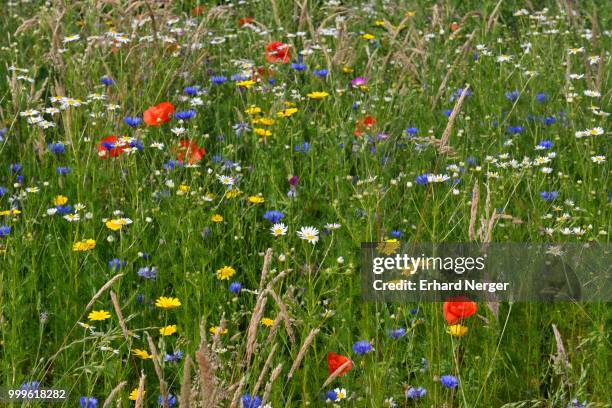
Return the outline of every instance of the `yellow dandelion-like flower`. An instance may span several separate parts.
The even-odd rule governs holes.
[[[209,332],[214,335],[220,335],[227,334],[228,330],[227,328],[222,328],[219,326],[212,326],[214,327],[210,327]]]
[[[179,186],[179,191],[183,192],[187,192],[191,189],[190,188],[188,185],[182,184],[180,185]]]
[[[380,27],[385,25],[385,21],[383,20],[379,20],[375,21],[375,26],[376,26]]]
[[[246,113],[249,115],[255,115],[261,113],[261,108],[258,107],[253,105],[246,109],[245,112]]]
[[[177,332],[177,328],[176,325],[169,325],[159,329],[160,334],[163,336],[169,336],[176,333]]]
[[[355,70],[354,69],[347,65],[346,64],[343,68],[343,72],[346,73],[351,73]]]
[[[73,244],[72,250],[76,252],[88,251],[89,250],[94,249],[96,245],[96,241],[92,239],[89,239],[85,240],[79,241]]]
[[[259,135],[257,136],[267,137],[272,135],[272,132],[269,130],[262,128],[254,128],[253,130],[255,134]]]
[[[273,325],[274,321],[274,320],[270,318],[265,317],[260,320],[260,322],[261,324],[266,327],[270,327]]]
[[[130,400],[135,401],[137,400],[139,392],[139,390],[137,387],[130,392],[129,397]],[[144,397],[146,393],[146,390],[143,390],[142,395]]]
[[[225,193],[225,197],[228,199],[233,199],[231,198],[239,197],[242,193],[241,191],[235,188],[232,188],[234,189],[228,191]]]
[[[217,270],[216,273],[217,279],[222,280],[228,280],[235,275],[236,271],[233,267],[229,266],[223,266],[223,267]]]
[[[132,349],[132,354],[133,354],[137,357],[144,360],[150,359],[153,357],[147,352],[149,351],[138,349]]]
[[[320,100],[330,95],[326,92],[322,91],[315,91],[317,92],[312,92],[307,94],[307,97],[311,99],[318,100]]]
[[[265,202],[265,200],[263,197],[259,196],[250,196],[248,199],[249,203],[254,204],[261,204]]]
[[[171,309],[176,308],[181,306],[181,301],[177,298],[167,297],[161,296],[156,300],[155,305],[157,307],[164,309]]]
[[[237,86],[239,87],[243,87],[248,89],[249,88],[253,85],[255,84],[255,82],[251,80],[244,80],[246,81],[241,81],[236,83]]]
[[[17,209],[9,209],[11,210],[6,210],[0,211],[0,215],[3,216],[13,215],[17,215],[21,214],[21,211]]]
[[[90,312],[88,316],[88,319],[92,321],[102,321],[110,318],[111,316],[109,312],[104,310],[100,310],[96,311],[95,310],[91,312]]]
[[[275,122],[275,120],[270,118],[262,117],[261,118],[257,118],[252,121],[252,124],[256,125],[269,126],[273,125]]]
[[[219,214],[215,214],[211,217],[211,221],[217,223],[219,223],[223,221],[225,219]]]
[[[405,13],[405,17],[414,17],[416,13],[413,11],[408,11]]]
[[[456,325],[449,326],[447,329],[447,333],[454,337],[462,337],[466,334],[468,333],[468,327],[464,326],[460,324],[454,324]]]
[[[62,195],[59,195],[54,198],[54,205],[58,206],[60,205],[64,205],[68,202],[68,198]]]
[[[288,108],[277,112],[277,116],[280,117],[289,117],[298,112],[298,109],[296,108]]]
[[[375,39],[376,37],[374,35],[367,33],[366,33],[362,35],[362,37],[365,41],[366,40],[370,41]]]

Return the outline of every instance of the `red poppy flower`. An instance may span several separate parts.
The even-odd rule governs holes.
[[[194,164],[198,162],[202,159],[205,154],[205,150],[204,147],[199,147],[196,141],[191,141],[184,139],[179,142],[179,148],[176,156],[178,161],[183,162],[186,160],[189,164]]]
[[[458,23],[454,22],[453,22],[450,27],[452,32],[457,31],[459,28],[460,27]]]
[[[202,15],[205,10],[205,7],[202,5],[201,5],[194,7],[191,11],[191,15],[194,16],[198,16]]]
[[[98,157],[101,158],[117,157],[123,152],[126,145],[125,143],[118,141],[117,136],[111,135],[100,140],[98,147]]]
[[[469,317],[476,313],[477,309],[477,305],[475,302],[471,301],[466,298],[454,298],[448,300],[444,302],[443,307],[443,314],[444,318],[449,325],[454,325],[458,323],[461,319]]]
[[[168,102],[163,102],[155,106],[151,107],[144,111],[143,119],[146,124],[150,126],[159,126],[164,123],[168,122],[170,120],[170,116],[174,111],[174,105]]]
[[[328,374],[330,375],[336,371],[340,367],[348,361],[350,363],[340,372],[339,376],[343,376],[351,367],[352,369],[352,363],[348,357],[331,352],[327,353]]]
[[[372,116],[368,116],[362,120],[357,121],[355,128],[354,134],[357,138],[361,136],[363,132],[363,128],[368,129],[375,125],[375,120]]]
[[[265,49],[265,57],[268,62],[273,63],[279,62],[282,63],[288,63],[291,57],[291,53],[288,45],[281,42],[272,42],[267,45]]]
[[[250,17],[244,17],[239,19],[239,24],[238,22],[239,27],[241,27],[247,24],[254,22],[254,18]]]

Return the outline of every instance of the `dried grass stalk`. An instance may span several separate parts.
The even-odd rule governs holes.
[[[282,318],[288,335],[291,343],[295,344],[296,340],[292,330],[287,309],[285,305],[280,298],[273,289],[267,289],[267,291],[273,298],[277,304],[279,308],[279,314]]]
[[[302,346],[299,351],[297,356],[293,363],[287,376],[287,379],[291,379],[293,376],[296,369],[298,368],[302,361],[306,352],[313,341],[316,335],[319,333],[320,329],[316,328],[311,331],[306,338]]]
[[[111,290],[110,293],[111,301],[113,305],[116,314],[118,318],[120,327],[124,336],[126,340],[128,343],[130,339],[128,330],[123,317],[122,312],[115,293]]]
[[[255,386],[253,390],[253,395],[256,395],[262,384],[265,376],[271,364],[272,360],[275,355],[277,344],[274,344],[271,349],[269,354],[260,373],[259,377]]]
[[[152,359],[154,364],[154,368],[159,381],[160,386],[160,390],[162,398],[162,408],[169,408],[168,399],[168,395],[167,386],[163,376],[163,373],[161,369],[159,355],[156,347],[150,335],[145,330],[145,333],[149,346],[152,355]]]
[[[124,381],[120,383],[115,387],[113,389],[106,399],[103,404],[103,408],[109,408],[113,401],[116,396],[119,392],[127,383],[127,381]]]
[[[476,181],[473,188],[472,195],[471,206],[470,217],[469,228],[468,233],[470,242],[476,240],[475,230],[475,226],[477,214],[479,199],[479,186],[478,181]]]
[[[205,344],[195,354],[199,369],[200,386],[202,405],[205,408],[211,408],[215,407],[215,402],[218,394],[217,389],[217,380],[215,374],[215,369],[210,357],[210,352]]]
[[[189,407],[191,398],[191,368],[192,360],[190,356],[188,355],[185,360],[183,370],[183,377],[181,385],[179,400],[179,407]]]
[[[267,382],[262,400],[262,405],[265,405],[269,399],[272,390],[272,386],[274,382],[280,374],[282,369],[283,365],[281,362],[273,371],[268,382]]]
[[[456,102],[452,112],[450,116],[446,127],[440,141],[440,145],[439,149],[442,154],[449,150],[447,150],[448,141],[453,128],[454,123],[464,101],[469,89],[469,84],[466,84],[462,91],[461,95]]]
[[[85,308],[85,312],[89,310],[101,296],[104,292],[108,289],[118,280],[124,275],[122,274],[118,274],[114,276],[106,283],[99,289],[86,306]]]
[[[141,374],[140,381],[139,379],[139,384],[136,401],[135,402],[135,408],[142,408],[143,402],[144,391],[145,377],[144,371],[142,371]]]

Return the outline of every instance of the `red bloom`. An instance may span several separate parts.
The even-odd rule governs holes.
[[[362,120],[357,121],[356,124],[354,134],[357,138],[361,136],[363,132],[363,128],[368,129],[375,125],[375,120],[372,116],[368,116]]]
[[[340,367],[348,361],[350,363],[340,372],[339,376],[343,376],[351,367],[352,369],[352,363],[348,357],[331,352],[327,353],[328,374],[330,375],[336,371]]]
[[[178,161],[183,162],[186,160],[189,164],[193,164],[198,162],[202,159],[205,154],[205,150],[204,147],[199,147],[195,141],[191,141],[184,139],[179,142],[179,148],[176,156]]]
[[[254,18],[250,17],[244,17],[239,19],[239,24],[238,22],[239,27],[241,27],[247,24],[249,24],[253,22],[254,20]]]
[[[461,319],[469,317],[476,313],[477,309],[477,305],[475,302],[471,301],[466,298],[454,298],[444,302],[443,307],[443,312],[444,318],[449,325],[454,325],[458,323]]]
[[[111,135],[100,140],[98,147],[98,157],[101,158],[117,157],[122,153],[126,145],[124,142],[118,141],[117,136]]]
[[[164,123],[168,122],[170,120],[170,116],[174,111],[174,105],[168,102],[163,102],[155,106],[151,107],[144,111],[143,118],[145,123],[150,126],[159,126]]]
[[[452,32],[453,32],[457,31],[460,27],[458,23],[454,22],[453,22],[450,27]]]
[[[282,63],[288,63],[291,57],[291,53],[288,45],[281,42],[272,42],[267,45],[265,49],[265,57],[268,62],[273,63],[279,62]]]

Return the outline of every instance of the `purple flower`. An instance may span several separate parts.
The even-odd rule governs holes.
[[[415,399],[424,397],[426,394],[426,389],[422,387],[418,387],[414,388],[415,387],[408,389],[406,393],[406,397],[410,399]]]
[[[364,340],[357,342],[353,344],[352,348],[355,353],[359,355],[364,355],[372,351],[373,350],[372,346],[368,341]]]
[[[100,83],[106,86],[110,86],[114,84],[114,83],[113,79],[107,76],[104,76],[100,79]]]
[[[505,96],[509,101],[514,102],[517,100],[520,94],[520,92],[515,90],[516,91],[507,92],[506,91]]]
[[[406,335],[406,329],[404,328],[396,328],[398,329],[394,329],[389,332],[389,336],[394,339],[398,339]]]
[[[98,400],[93,397],[91,397],[81,396],[79,402],[81,408],[96,408],[98,404]]]
[[[144,267],[139,269],[137,273],[139,276],[149,280],[155,280],[157,276],[157,271],[156,267],[150,267],[152,268],[146,267]]]
[[[555,191],[547,192],[548,191],[544,191],[540,193],[541,198],[545,201],[550,202],[556,199],[558,195],[559,194]]]
[[[242,404],[242,408],[259,408],[261,405],[261,398],[255,395],[251,396],[251,394],[243,394],[241,400]]]
[[[11,231],[11,227],[6,225],[2,225],[1,227],[0,225],[0,238],[5,237],[9,235]]]
[[[227,77],[223,76],[212,76],[210,79],[212,83],[216,85],[220,85],[228,81]]]
[[[175,396],[171,394],[168,394],[167,399],[166,398],[168,407],[173,407],[177,402],[177,400]],[[163,406],[163,398],[160,394],[160,396],[158,396],[157,401],[159,406]]]
[[[357,87],[366,85],[367,81],[367,79],[363,77],[355,77],[351,82],[351,84],[353,87]]]
[[[542,149],[547,150],[553,147],[553,142],[548,140],[543,140],[537,145]]]
[[[315,75],[319,77],[326,77],[328,74],[328,70],[326,69],[318,69],[313,71],[314,75]]]
[[[290,186],[294,187],[298,185],[299,180],[298,176],[293,175],[288,181],[290,185]]]
[[[133,128],[135,128],[139,126],[142,120],[140,117],[136,116],[132,117],[128,116],[124,118],[124,123]]]
[[[192,96],[197,94],[198,92],[198,88],[194,86],[188,86],[190,87],[185,87],[183,91],[186,94]]]
[[[122,267],[126,266],[126,262],[124,261],[119,260],[118,258],[114,258],[108,262],[109,268],[114,271],[117,271]]]
[[[455,376],[451,375],[443,375],[440,379],[442,385],[447,388],[451,389],[457,387],[459,383],[458,379]]]
[[[192,118],[196,115],[196,111],[192,109],[190,109],[190,110],[178,112],[175,113],[175,117],[180,120],[187,120]]]
[[[183,356],[183,353],[179,350],[178,350],[171,354],[165,354],[164,358],[164,362],[174,362],[182,360]]]

